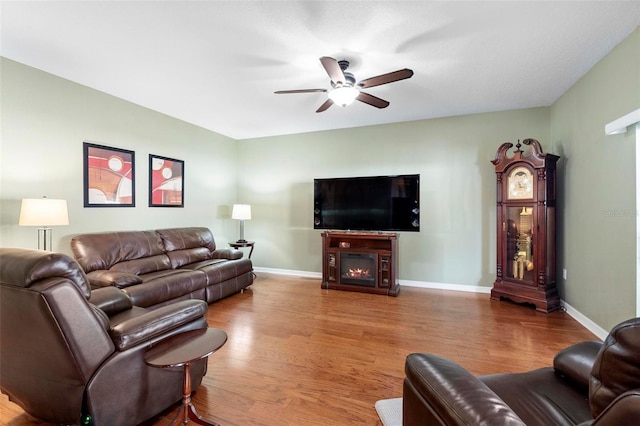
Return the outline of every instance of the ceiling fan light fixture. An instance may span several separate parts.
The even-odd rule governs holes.
[[[328,93],[328,97],[335,103],[344,107],[354,102],[354,101],[360,93],[360,91],[352,86],[340,86],[336,87]]]
[[[357,81],[355,77],[352,73],[346,71],[349,66],[349,61],[345,60],[337,61],[333,58],[324,56],[320,58],[320,62],[330,78],[331,89],[305,89],[276,91],[275,94],[294,93],[300,93],[323,92],[327,93],[328,97],[320,107],[314,112],[319,113],[325,111],[334,104],[337,104],[345,107],[357,100],[365,104],[381,109],[385,108],[389,106],[389,102],[361,90],[378,86],[409,78],[413,76],[413,70],[406,68],[361,80]]]

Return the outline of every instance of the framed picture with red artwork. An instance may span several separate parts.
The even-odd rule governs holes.
[[[184,207],[184,161],[150,154],[149,157],[149,207]]]
[[[83,146],[84,186],[84,207],[135,207],[135,155],[134,151],[100,145],[84,141]]]

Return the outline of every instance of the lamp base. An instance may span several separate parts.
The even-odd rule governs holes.
[[[244,244],[248,241],[244,238],[244,220],[240,220],[240,233],[239,238],[236,243]]]
[[[48,228],[40,227],[38,230],[38,250],[52,251],[52,229]]]

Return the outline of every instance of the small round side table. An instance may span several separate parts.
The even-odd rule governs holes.
[[[227,340],[227,334],[223,330],[212,328],[207,328],[188,331],[174,335],[157,343],[147,351],[144,358],[146,363],[152,367],[165,368],[184,366],[183,387],[183,398],[182,405],[180,410],[170,425],[187,424],[190,420],[199,425],[212,426],[220,426],[219,424],[204,419],[198,415],[191,399],[191,380],[190,369],[191,363],[207,357],[224,345]]]
[[[238,249],[242,247],[250,247],[250,249],[248,257],[250,259],[254,248],[255,242],[256,241],[242,241],[238,241],[229,243],[230,246],[236,249]]]

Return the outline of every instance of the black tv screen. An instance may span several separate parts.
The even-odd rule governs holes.
[[[420,230],[419,214],[420,210],[419,195],[419,175],[410,175],[334,178],[314,179],[314,229],[345,230],[376,231],[411,231],[416,232]]]

